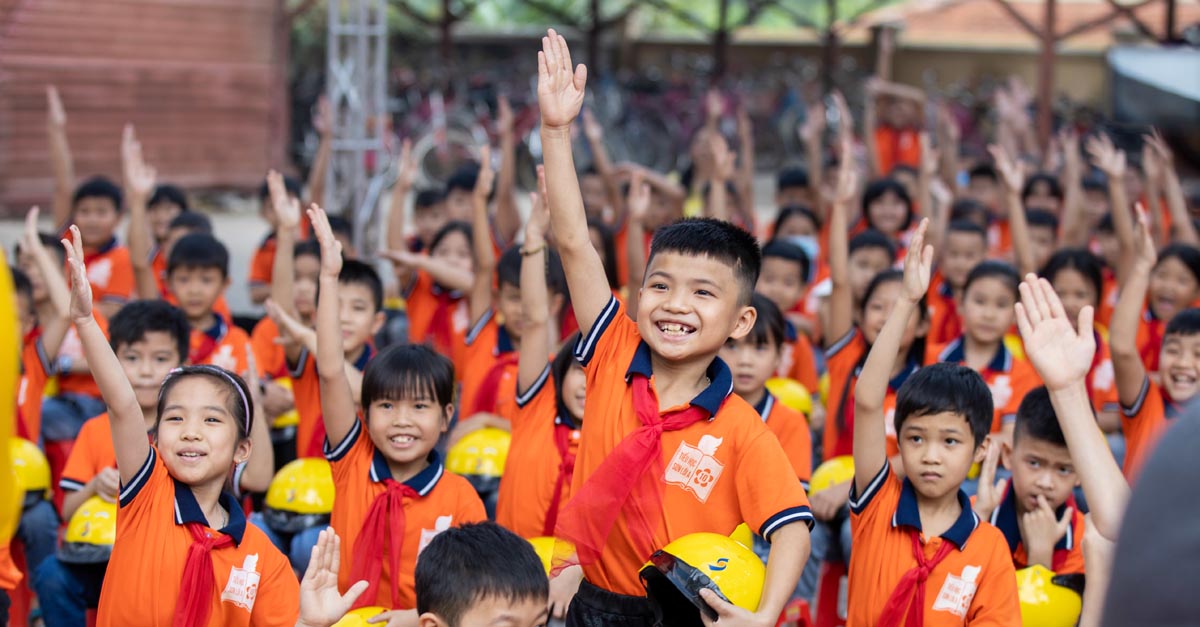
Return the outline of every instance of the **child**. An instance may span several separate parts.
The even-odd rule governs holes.
[[[229,260],[228,251],[222,243],[211,235],[197,233],[184,236],[173,246],[168,260],[167,281],[170,291],[187,317],[192,330],[188,363],[195,365],[208,364],[223,365],[236,372],[246,372],[247,358],[248,335],[240,328],[231,324],[213,310],[230,281],[228,274]]]
[[[948,226],[939,251],[938,265],[928,297],[931,325],[927,338],[930,343],[937,344],[948,342],[962,333],[958,304],[962,298],[964,285],[971,270],[987,257],[987,234],[985,228],[966,220],[952,220]]]
[[[755,290],[766,297],[782,312],[790,312],[800,304],[806,291],[809,272],[809,258],[800,247],[783,240],[772,240],[762,247],[762,268]],[[811,391],[817,390],[818,378],[812,346],[808,338],[808,331],[812,324],[804,324],[803,329],[785,316],[785,349],[776,375],[794,379]],[[809,321],[801,319],[802,324]]]
[[[1126,478],[1132,483],[1145,459],[1172,418],[1179,414],[1180,408],[1197,394],[1200,379],[1200,310],[1192,309],[1181,310],[1166,326],[1157,356],[1161,382],[1155,383],[1146,364],[1145,355],[1135,338],[1143,303],[1150,285],[1156,283],[1153,274],[1165,266],[1179,262],[1175,259],[1157,257],[1145,216],[1139,212],[1138,237],[1135,241],[1135,258],[1129,270],[1111,321],[1110,345],[1118,395],[1123,413],[1122,428],[1127,442],[1123,470]]]
[[[1176,243],[1167,246],[1157,253],[1157,261],[1151,272],[1146,294],[1146,305],[1137,330],[1137,344],[1147,371],[1153,375],[1159,374],[1162,370],[1159,358],[1165,330],[1175,315],[1192,306],[1200,297],[1200,250],[1190,245]]]
[[[862,215],[867,228],[878,231],[901,246],[907,243],[906,231],[911,227],[914,215],[912,201],[905,187],[896,180],[888,178],[874,181],[867,185],[862,198]]]
[[[340,296],[345,276],[339,243],[335,240],[323,211],[315,206],[307,212],[323,251],[317,316],[317,369],[320,386],[320,404],[327,435],[323,451],[331,463],[336,496],[331,517],[332,526],[345,538],[340,560],[351,566],[340,579],[341,589],[349,589],[349,582],[365,578],[371,584],[357,602],[358,606],[375,605],[402,610],[410,624],[414,617],[413,571],[419,553],[433,536],[453,525],[485,520],[484,507],[466,479],[446,473],[435,447],[453,415],[453,367],[447,359],[422,346],[392,346],[368,363],[361,382],[361,403],[356,403],[347,371],[345,347],[363,338],[344,337],[341,310],[346,306]],[[351,299],[358,285],[347,282],[346,291]],[[355,405],[361,405],[363,418],[359,421]]]
[[[1038,387],[1028,393],[1019,406],[1015,422],[1012,448],[1000,442],[989,442],[981,472],[978,492],[974,502],[974,510],[982,520],[987,520],[1004,534],[1017,569],[1038,564],[1058,574],[1085,572],[1082,545],[1084,529],[1083,514],[1078,511],[1072,494],[1079,480],[1046,387]],[[996,469],[1000,462],[1013,473],[1011,479],[995,482]]]
[[[928,362],[946,362],[964,365],[980,373],[992,393],[994,413],[992,432],[1001,434],[1005,442],[1011,445],[1012,428],[1018,406],[1026,393],[1038,385],[1037,376],[1024,358],[1012,353],[1005,343],[1005,336],[1016,321],[1014,306],[1018,298],[1019,277],[1012,267],[1002,262],[986,261],[977,265],[968,275],[959,307],[962,318],[963,334],[946,344],[929,346],[926,356]]]
[[[991,396],[980,375],[962,366],[938,364],[918,370],[899,390],[894,422],[904,469],[903,478],[893,471],[887,458],[884,393],[903,334],[915,309],[928,291],[933,255],[932,246],[924,246],[925,221],[915,234],[905,262],[903,290],[867,358],[855,397],[854,462],[856,471],[850,498],[854,550],[851,557],[847,625],[908,625],[1021,624],[1013,563],[1002,533],[973,514],[967,496],[959,489],[973,461],[978,461],[992,419]]]
[[[454,356],[457,349],[460,353],[470,321],[468,301],[464,296],[474,282],[472,227],[469,222],[449,221],[435,234],[428,249],[428,255],[418,255],[394,248],[381,254],[395,262],[396,276],[402,286],[407,303],[409,343],[427,343],[441,354]]]
[[[801,167],[789,167],[779,171],[776,176],[775,206],[781,209],[792,206],[812,206],[818,203],[811,192],[809,173]]]
[[[73,242],[66,242],[73,283],[71,311],[110,412],[114,451],[121,482],[116,538],[109,564],[108,586],[102,588],[97,625],[292,625],[297,618],[298,586],[287,560],[256,527],[248,526],[235,498],[221,491],[230,479],[230,468],[250,458],[253,408],[248,387],[237,375],[213,366],[191,366],[168,376],[160,387],[153,445],[148,441],[138,396],[90,313],[92,300],[83,265],[83,250],[78,229],[72,225]],[[162,592],[129,604],[124,591],[153,588]]]
[[[703,531],[730,534],[743,520],[774,544],[757,613],[737,608],[709,591],[702,597],[723,621],[774,622],[790,597],[808,553],[809,512],[805,496],[779,443],[744,400],[728,397],[733,377],[716,355],[728,338],[740,339],[751,331],[755,316],[750,300],[760,264],[756,241],[746,232],[713,220],[689,220],[656,231],[634,323],[603,281],[603,269],[589,239],[571,151],[570,127],[582,107],[586,69],[573,67],[565,40],[550,29],[539,57],[538,93],[552,226],[564,265],[582,337],[575,352],[586,372],[589,398],[575,471],[574,496],[560,514],[555,536],[573,542],[585,579],[568,610],[567,624],[593,624],[622,617],[626,625],[653,625],[655,611],[635,573],[656,549],[683,535]]]

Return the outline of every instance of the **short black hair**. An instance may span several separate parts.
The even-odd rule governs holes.
[[[181,187],[171,184],[161,184],[156,187],[147,204],[147,207],[152,207],[163,202],[168,202],[177,205],[185,212],[189,211],[189,206],[186,194]]]
[[[59,237],[44,233],[38,232],[38,238],[43,247],[56,256],[60,265],[65,265],[66,259],[66,254]],[[17,257],[22,254],[22,248],[21,243],[19,240],[14,246],[14,253]]]
[[[1164,337],[1174,335],[1186,337],[1200,335],[1200,309],[1194,308],[1188,308],[1175,315],[1167,325],[1164,333]]]
[[[863,193],[862,202],[862,214],[868,226],[875,229],[870,216],[869,208],[871,204],[889,192],[894,193],[906,206],[906,217],[903,228],[910,226],[914,215],[912,202],[906,188],[897,180],[893,178],[885,178],[873,181],[869,183]]]
[[[546,604],[549,596],[548,579],[541,561],[531,544],[517,535],[492,522],[482,522],[453,527],[437,534],[420,554],[415,571],[416,610],[418,614],[431,613],[438,616],[450,627],[460,627],[461,618],[477,603],[488,598],[504,599],[511,602],[530,601],[540,605]]]
[[[436,232],[431,241],[428,250],[431,254],[446,237],[453,233],[461,233],[467,240],[469,246],[473,245],[473,231],[472,227],[469,223],[462,221],[450,221],[445,224]]]
[[[963,416],[969,424],[974,440],[975,447],[979,447],[990,431],[993,420],[993,402],[990,390],[980,375],[969,367],[943,362],[922,367],[908,377],[897,393],[894,423],[896,433],[900,433],[904,422],[909,418],[949,412]]]
[[[184,313],[178,308],[162,300],[137,300],[124,305],[109,321],[109,344],[115,353],[123,346],[127,346],[144,340],[147,334],[153,332],[162,332],[168,335],[176,348],[179,360],[177,365],[181,365],[188,359],[191,332],[189,323]]]
[[[321,256],[320,242],[315,239],[308,239],[296,243],[293,250],[293,260],[302,256],[313,256],[319,260]]]
[[[296,179],[290,176],[284,175],[283,180],[286,192],[290,196],[300,197],[302,190],[301,183]],[[270,191],[267,181],[264,179],[259,188],[258,193],[260,201],[266,202],[270,197]]]
[[[211,234],[195,232],[186,235],[179,239],[172,248],[168,259],[167,270],[168,275],[182,268],[197,268],[202,269],[215,268],[220,270],[224,278],[229,276],[229,253],[225,246]]]
[[[108,178],[101,176],[95,176],[85,181],[75,189],[72,199],[72,210],[83,199],[96,197],[110,199],[118,213],[122,211],[123,203],[123,194],[121,188]]]
[[[976,265],[969,273],[964,283],[963,290],[965,296],[974,282],[987,278],[995,278],[1001,280],[1006,287],[1010,288],[1015,299],[1019,301],[1019,292],[1020,276],[1017,270],[1010,264],[994,260],[985,260]]]
[[[1067,444],[1049,396],[1049,392],[1045,386],[1039,386],[1029,391],[1022,400],[1017,410],[1014,427],[1013,440],[1014,445],[1026,437],[1041,441],[1065,448]]]
[[[395,344],[387,347],[369,361],[363,375],[361,395],[361,404],[364,414],[369,417],[369,408],[374,401],[380,399],[398,400],[403,399],[430,398],[439,406],[444,407],[454,402],[454,367],[448,358],[435,352],[429,347],[422,344]]]
[[[336,235],[342,235],[352,239],[353,237],[353,228],[350,222],[344,217],[340,215],[332,215],[327,216],[332,233]]]
[[[345,259],[338,277],[338,283],[343,286],[354,285],[360,285],[365,287],[371,292],[373,305],[376,312],[383,310],[383,289],[382,282],[377,272],[371,265],[357,259]]]
[[[1105,213],[1096,224],[1096,232],[1111,234],[1115,232],[1115,227],[1111,213]]]
[[[802,248],[795,244],[777,238],[770,241],[762,247],[761,255],[764,260],[768,258],[779,258],[797,264],[800,272],[801,283],[807,283],[811,265],[808,256]]]
[[[999,176],[993,164],[989,163],[979,163],[968,170],[968,180],[978,178],[985,178],[995,182],[999,182]]]
[[[151,435],[156,439],[159,425],[165,413],[166,404],[173,387],[185,378],[201,376],[215,382],[228,391],[229,395],[227,408],[234,419],[238,433],[238,442],[246,440],[251,432],[254,415],[253,399],[249,387],[243,378],[238,374],[213,365],[186,365],[171,370],[163,381],[158,393],[156,421]]]
[[[520,289],[521,266],[523,261],[519,246],[514,245],[503,252],[498,260],[496,268],[498,286],[509,285]],[[554,249],[547,247],[545,259],[547,290],[552,294],[564,294],[566,290],[566,280],[560,257]]]
[[[445,196],[456,190],[463,190],[467,192],[473,192],[479,174],[480,168],[479,164],[472,161],[459,166],[450,176],[446,181]]]
[[[562,386],[566,375],[572,366],[581,366],[574,356],[575,347],[581,336],[577,330],[564,341],[551,363],[550,367],[554,387],[557,411],[560,416],[566,416],[570,415],[563,398]]]
[[[779,171],[776,178],[776,192],[791,188],[809,188],[809,175],[806,169],[799,167],[788,167]]]
[[[597,251],[603,253],[606,278],[611,289],[615,290],[619,289],[620,285],[616,262],[616,255],[615,236],[612,228],[599,220],[589,219],[587,225],[589,230],[597,232],[600,236],[603,251]]]
[[[212,223],[209,217],[203,213],[192,211],[185,211],[175,216],[168,224],[168,230],[173,229],[182,228],[187,229],[189,233],[196,233],[213,234],[213,228]]]
[[[1192,275],[1195,280],[1200,284],[1200,249],[1190,245],[1179,243],[1174,243],[1165,247],[1158,253],[1156,266],[1162,264],[1166,259],[1175,258],[1184,265]]]
[[[1056,176],[1046,172],[1038,172],[1029,177],[1024,184],[1021,194],[1021,199],[1023,203],[1033,194],[1035,186],[1039,184],[1045,184],[1048,188],[1050,195],[1060,201],[1064,199],[1064,191]]]
[[[1103,295],[1103,263],[1101,259],[1087,249],[1079,248],[1058,249],[1048,260],[1039,273],[1040,276],[1053,284],[1059,273],[1065,270],[1072,270],[1081,274],[1094,290],[1096,295],[1096,301],[1093,306],[1098,305]]]
[[[771,346],[778,350],[788,341],[785,320],[783,314],[775,303],[762,294],[755,292],[752,297],[751,304],[757,311],[757,317],[751,330],[745,339],[754,343],[756,347]]]
[[[710,218],[686,218],[656,230],[651,245],[651,250],[646,264],[648,269],[656,255],[666,252],[690,256],[703,256],[711,258],[730,267],[739,285],[739,305],[749,305],[761,267],[761,252],[757,241],[753,235],[730,223]]]
[[[31,307],[33,306],[33,287],[30,279],[25,273],[15,266],[10,266],[10,270],[15,292],[20,296],[24,296],[28,301]]]
[[[968,198],[962,198],[952,202],[950,216],[951,221],[969,221],[978,224],[986,224],[988,220],[988,210],[983,204],[976,200]]]
[[[822,224],[820,218],[810,207],[802,205],[789,205],[779,209],[774,222],[772,230],[772,234],[777,234],[784,223],[793,217],[799,216],[810,220],[813,224],[816,230],[820,229]]]
[[[427,209],[431,209],[444,200],[444,194],[441,190],[429,188],[420,190],[415,194],[413,207],[415,211]]]
[[[873,229],[867,229],[851,238],[848,245],[848,256],[852,256],[855,252],[865,249],[880,249],[887,252],[889,259],[894,259],[897,253],[896,245],[892,240],[880,231]]]
[[[1059,225],[1059,220],[1056,215],[1048,211],[1041,209],[1030,209],[1026,210],[1027,225],[1031,228],[1049,228],[1057,232]]]
[[[987,231],[977,223],[967,220],[960,219],[958,220],[952,220],[947,226],[947,234],[954,233],[962,233],[975,235],[983,239],[986,245],[987,237]]]

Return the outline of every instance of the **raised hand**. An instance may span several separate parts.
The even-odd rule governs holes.
[[[65,127],[67,120],[67,116],[57,89],[53,84],[46,87],[47,104],[48,124],[55,127]]]
[[[993,158],[996,169],[1001,176],[1004,186],[1011,192],[1020,193],[1024,186],[1025,176],[1021,165],[1008,152],[1005,148],[997,144],[990,144],[987,149]]]
[[[1069,529],[1069,524],[1073,514],[1073,508],[1068,506],[1064,511],[1061,518],[1056,519],[1054,511],[1043,495],[1037,495],[1038,507],[1024,514],[1018,521],[1023,542],[1026,548],[1030,563],[1040,563],[1048,567],[1052,559],[1054,547]]]
[[[1150,227],[1148,218],[1142,205],[1139,202],[1136,206],[1137,222],[1134,243],[1134,262],[1139,270],[1149,273],[1157,263],[1157,253]]]
[[[156,169],[145,162],[140,142],[137,138],[132,124],[126,124],[123,131],[121,149],[123,172],[125,182],[130,192],[144,202],[153,194],[156,183]]]
[[[84,262],[85,257],[83,251],[81,235],[77,226],[71,225],[69,229],[71,237],[61,240],[66,252],[67,260],[70,271],[71,290],[70,316],[73,321],[80,322],[92,320],[93,297]]]
[[[627,200],[628,218],[639,224],[644,224],[649,212],[651,197],[650,185],[644,181],[644,173],[639,169],[633,172],[629,185]]]
[[[584,99],[587,73],[587,68],[583,65],[573,66],[568,46],[564,38],[553,29],[549,29],[542,41],[543,50],[538,54],[538,80],[537,93],[543,128],[567,129],[579,114]]]
[[[583,128],[585,136],[593,143],[602,141],[603,137],[603,128],[595,118],[595,116],[591,109],[586,109],[582,111]]]
[[[275,344],[283,346],[294,346],[298,348],[315,348],[316,336],[314,330],[306,326],[286,311],[277,303],[268,298],[263,304],[267,315],[276,325],[279,331],[279,337],[274,340]]]
[[[549,210],[547,205],[543,202],[541,193],[535,192],[530,192],[529,196],[531,208],[528,220],[525,227],[526,239],[527,242],[532,239],[536,239],[541,242],[549,230]]]
[[[918,303],[927,293],[931,279],[934,249],[932,245],[926,245],[924,241],[929,222],[929,218],[923,218],[910,242],[906,255],[903,280],[905,294],[908,299],[914,303]]]
[[[342,618],[352,607],[357,599],[368,586],[368,581],[360,581],[353,584],[343,596],[338,589],[338,574],[340,567],[340,539],[331,527],[320,532],[317,544],[313,547],[308,567],[300,583],[299,616],[297,625],[305,627],[329,627]]]
[[[711,122],[715,121],[721,117],[724,109],[724,103],[720,91],[715,88],[711,88],[706,92],[705,101],[706,118]]]
[[[485,144],[480,147],[480,167],[473,193],[476,200],[482,200],[485,204],[488,198],[491,193],[495,177],[495,173],[491,163],[491,152],[489,146]]]
[[[799,138],[807,145],[819,144],[826,127],[826,111],[824,103],[820,100],[810,104],[806,112],[806,117],[804,123],[798,130]]]
[[[337,278],[340,273],[343,261],[341,244],[334,236],[326,212],[313,202],[307,212],[313,227],[314,235],[320,244],[321,254],[321,267],[320,272],[322,276],[327,277]]]
[[[319,135],[324,136],[332,133],[333,119],[332,108],[326,96],[322,95],[318,99],[315,110],[312,117],[312,125]]]
[[[1023,339],[1027,356],[1048,389],[1053,391],[1084,383],[1091,367],[1096,348],[1093,330],[1093,308],[1089,306],[1082,307],[1076,326],[1068,318],[1059,298],[1048,281],[1029,274],[1020,286],[1021,302],[1016,305],[1017,323]]]
[[[1086,143],[1086,148],[1096,165],[1110,178],[1119,178],[1124,175],[1126,168],[1126,159],[1124,151],[1118,150],[1107,135],[1100,134],[1089,138]]]
[[[267,180],[271,206],[278,220],[279,229],[295,229],[299,227],[301,214],[300,203],[298,199],[288,195],[283,176],[275,170],[270,170],[267,175]]]
[[[843,134],[841,138],[841,160],[836,187],[835,204],[841,206],[843,211],[852,203],[858,192],[858,173],[853,161],[853,141],[852,136]]]
[[[38,229],[38,222],[40,211],[39,206],[34,206],[29,211],[26,216],[21,242],[21,250],[27,254],[34,254],[45,249],[40,238],[40,233]]]
[[[1173,153],[1156,128],[1152,133],[1147,135],[1142,136],[1144,143],[1144,155],[1147,151],[1154,156],[1154,160],[1159,169],[1157,173],[1160,177],[1173,167]],[[1148,169],[1146,173],[1149,179],[1150,173]]]
[[[407,139],[402,140],[400,156],[396,163],[396,175],[397,177],[395,185],[404,189],[411,189],[416,181],[417,173],[417,164],[415,159],[412,154],[412,144],[411,139]]]
[[[736,161],[736,153],[731,151],[724,137],[717,133],[710,136],[709,145],[713,166],[713,180],[719,182],[727,181],[733,178]]]
[[[838,124],[839,143],[844,147],[848,142],[852,147],[853,141],[854,120],[844,96],[840,91],[836,90],[831,93],[831,98],[838,113],[839,125]],[[844,151],[843,155],[849,154]]]
[[[996,480],[996,473],[999,463],[1002,445],[998,440],[988,438],[985,443],[986,449],[985,457],[981,467],[975,502],[973,508],[980,518],[987,520],[999,505],[1002,499],[1006,482],[1005,480]]]

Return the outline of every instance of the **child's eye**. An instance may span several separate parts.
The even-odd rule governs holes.
[[[949,446],[954,446],[958,444],[959,444],[959,440],[955,438],[946,438],[945,440],[945,444]]]
[[[666,285],[662,283],[654,283],[650,285],[650,288],[656,290],[664,290],[666,289]]]
[[[427,403],[423,402],[416,402],[418,403],[414,403],[414,408],[418,410],[422,410],[427,409],[431,406]]]
[[[913,443],[916,444],[920,444],[923,440],[924,439],[920,436],[914,435],[913,436],[909,436],[908,440]]]
[[[1074,470],[1070,467],[1058,467],[1058,474],[1061,476],[1070,475]]]
[[[379,403],[379,408],[381,409],[385,409],[385,410],[393,408],[393,403],[384,401]]]
[[[177,422],[182,421],[182,418],[178,416],[168,416],[164,418],[163,419],[164,422]]]
[[[713,295],[709,291],[705,290],[698,290],[695,292],[697,295],[704,296],[709,296]]]

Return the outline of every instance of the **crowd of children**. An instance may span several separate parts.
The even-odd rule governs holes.
[[[359,259],[347,223],[317,207],[331,140],[326,112],[316,121],[323,141],[308,186],[271,171],[259,193],[270,230],[249,266],[249,294],[269,315],[244,330],[229,312],[230,254],[181,189],[159,182],[131,126],[121,139],[122,186],[102,177],[75,182],[62,101],[48,89],[56,235],[39,234],[39,211],[31,209],[11,270],[23,344],[15,410],[19,484],[26,495],[11,543],[21,573],[0,579],[15,625],[330,625],[356,615],[386,625],[771,625],[805,607],[850,625],[1017,625],[1042,610],[1069,624],[1099,625],[1112,551],[1131,489],[1162,435],[1200,386],[1200,242],[1166,143],[1151,132],[1138,155],[1067,127],[1039,154],[1016,84],[1000,87],[995,143],[986,155],[962,155],[950,115],[926,133],[923,94],[879,80],[867,86],[861,150],[848,103],[834,92],[836,132],[826,132],[824,106],[814,106],[801,132],[806,166],[780,171],[769,226],[756,224],[752,134],[739,113],[736,138],[721,134],[724,101],[711,92],[687,172],[666,174],[608,159],[603,129],[584,107],[588,75],[552,29],[542,40],[537,79],[543,161],[524,218],[517,202],[512,111],[499,102],[497,157],[487,145],[440,190],[414,190],[417,166],[406,140],[398,160],[383,252]],[[704,566],[668,548],[695,534],[732,535],[743,524],[760,574],[716,585],[729,557]],[[1047,609],[1018,590],[1019,578],[1089,574],[1081,603]],[[674,584],[692,602],[683,610],[655,596],[645,569],[694,568]],[[581,123],[593,167],[577,171],[572,126]],[[753,604],[741,603],[727,585],[754,587]],[[14,572],[3,550],[0,576]]]

